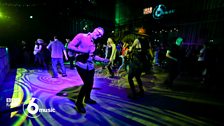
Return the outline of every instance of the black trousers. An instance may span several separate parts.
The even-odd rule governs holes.
[[[136,92],[133,79],[135,77],[137,81],[139,88],[140,92],[144,92],[143,87],[142,81],[141,78],[142,68],[142,64],[138,64],[132,63],[130,62],[128,74],[128,80],[131,90],[134,96],[135,94],[136,96]]]
[[[74,68],[74,64],[73,63],[75,59],[74,55],[73,57],[72,55],[70,58],[69,56],[70,69],[73,69]]]
[[[111,76],[115,76],[114,75],[112,68],[113,67],[111,61],[107,67],[108,70]]]
[[[94,78],[95,69],[91,70],[82,69],[81,67],[77,66],[76,67],[78,72],[84,84],[81,88],[81,89],[78,96],[77,103],[83,104],[82,103],[85,96],[85,99],[90,99],[90,97],[91,91],[93,86]]]
[[[171,87],[173,86],[173,83],[177,76],[179,75],[180,71],[181,67],[180,69],[180,64],[175,62],[171,62],[173,63],[169,63],[169,66],[168,64],[167,69],[168,75],[164,83],[166,86]]]

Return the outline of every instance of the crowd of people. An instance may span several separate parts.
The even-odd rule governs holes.
[[[65,44],[55,36],[52,38],[55,39],[48,44],[42,39],[38,38],[35,42],[33,51],[34,59],[34,67],[45,69],[50,69],[49,64],[51,64],[52,78],[58,78],[58,72],[57,65],[60,65],[62,77],[67,77],[66,68],[64,62],[68,60],[71,70],[76,69],[84,84],[80,90],[76,103],[75,101],[77,112],[86,113],[83,103],[90,104],[96,104],[97,102],[91,98],[91,92],[94,81],[95,65],[95,61],[102,63],[102,68],[108,70],[109,76],[111,78],[122,76],[120,71],[125,71],[128,77],[128,82],[132,93],[128,95],[128,98],[135,99],[144,96],[144,90],[141,78],[142,73],[150,74],[153,65],[155,65],[165,69],[168,75],[164,82],[165,87],[172,88],[174,81],[180,73],[186,60],[186,49],[182,46],[184,39],[177,35],[175,39],[169,46],[166,47],[161,43],[157,45],[149,40],[149,35],[146,34],[144,30],[140,30],[131,37],[127,37],[116,42],[114,34],[107,37],[106,45],[102,42],[95,43],[94,41],[104,36],[104,29],[101,27],[96,27],[93,32],[83,33],[78,33],[73,39],[67,38],[65,40]],[[206,41],[200,49],[197,56],[198,58],[197,62],[199,66],[200,75],[202,83],[209,83],[212,77],[211,75],[212,69],[209,63],[211,56],[209,52],[208,44]],[[136,90],[133,78],[136,79],[139,89]],[[28,59],[25,60],[27,65],[29,62],[26,60],[30,60],[25,52],[24,54]],[[22,40],[23,47],[25,48],[26,42]]]

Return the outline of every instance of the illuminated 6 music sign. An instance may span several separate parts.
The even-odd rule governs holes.
[[[23,105],[23,111],[28,117],[32,118],[36,118],[41,115],[40,114],[40,113],[44,113],[42,112],[47,113],[56,112],[54,108],[50,107],[52,108],[45,108],[41,101],[37,98],[32,98],[29,102],[28,106],[24,104]]]
[[[175,10],[167,10],[165,6],[166,5],[161,4],[157,6],[153,9],[153,11],[152,15],[154,19],[160,19],[166,14],[170,14],[175,12]]]

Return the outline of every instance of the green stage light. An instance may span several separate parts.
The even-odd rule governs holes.
[[[1,11],[0,14],[0,18],[3,18],[3,15]]]

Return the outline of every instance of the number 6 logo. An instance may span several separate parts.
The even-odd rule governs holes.
[[[30,114],[36,114],[38,112],[39,108],[39,106],[35,103],[33,102],[37,99],[36,98],[32,98],[28,105],[27,109]]]
[[[43,108],[42,102],[38,99],[36,98],[32,98],[29,103],[27,106],[27,104],[23,104],[23,111],[28,117],[33,118],[38,118],[36,117],[40,116],[39,109]]]

